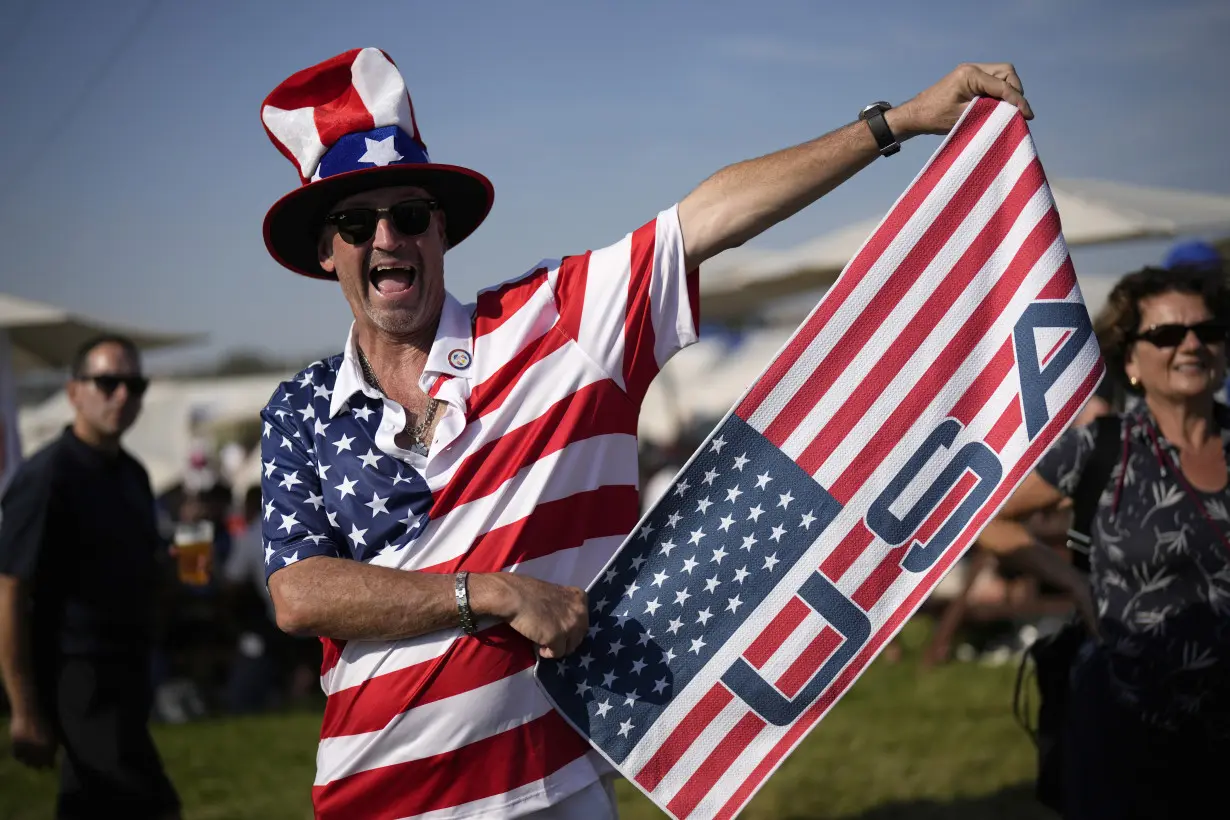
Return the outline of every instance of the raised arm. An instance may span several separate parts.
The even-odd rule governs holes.
[[[725,250],[740,245],[816,201],[869,164],[878,154],[876,142],[867,124],[859,120],[809,142],[723,168],[703,182],[680,203],[679,212],[688,269],[693,270],[703,262]],[[886,121],[899,143],[923,133],[946,134],[956,123],[967,105],[978,95],[1001,99],[1016,105],[1028,120],[1034,115],[1022,93],[1022,86],[1012,64],[963,64],[927,90],[885,114]]]

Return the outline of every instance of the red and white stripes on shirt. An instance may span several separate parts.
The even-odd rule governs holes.
[[[639,519],[636,428],[640,404],[652,379],[674,353],[697,340],[698,277],[686,269],[676,207],[607,248],[538,265],[526,275],[480,293],[470,306],[448,297],[419,387],[446,403],[428,454],[402,449],[393,439],[405,425],[405,410],[362,381],[351,333],[345,353],[309,367],[279,388],[262,414],[267,573],[312,556],[346,558],[414,572],[519,572],[559,584],[586,587]],[[551,707],[533,679],[534,649],[505,624],[484,623],[478,640],[455,629],[397,641],[326,641],[322,685],[327,695],[313,796],[317,817],[512,818],[546,807],[589,785],[608,767]]]

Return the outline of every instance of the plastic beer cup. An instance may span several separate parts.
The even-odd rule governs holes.
[[[179,581],[187,585],[200,586],[208,584],[211,576],[213,554],[214,524],[206,519],[205,521],[178,524],[175,529],[174,542],[176,551]]]

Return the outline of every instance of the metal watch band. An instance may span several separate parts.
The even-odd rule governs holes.
[[[468,571],[459,571],[455,577],[455,593],[461,629],[468,635],[475,636],[477,631],[474,616],[468,598]]]

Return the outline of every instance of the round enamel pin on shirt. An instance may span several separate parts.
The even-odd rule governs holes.
[[[466,369],[471,365],[472,359],[470,353],[463,349],[453,349],[448,356],[448,360],[451,366],[457,369],[462,370]]]

